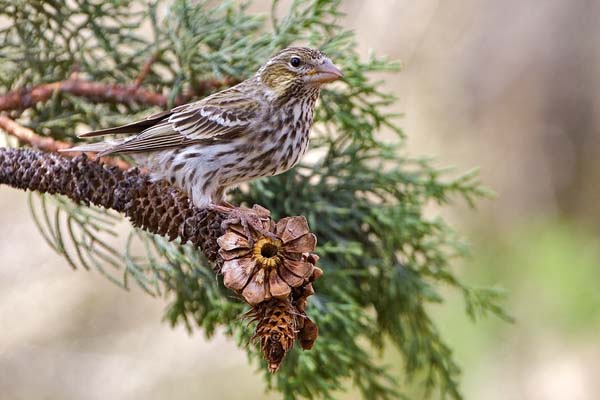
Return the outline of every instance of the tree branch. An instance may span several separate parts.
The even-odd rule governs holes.
[[[131,103],[138,103],[166,107],[167,99],[164,95],[131,85],[107,84],[77,79],[71,79],[63,81],[39,85],[29,88],[12,91],[0,97],[0,111],[26,109],[40,102],[46,101],[56,92],[70,93],[77,96],[89,98],[94,101],[101,101],[130,104]]]
[[[138,88],[140,87],[150,72],[152,66],[156,60],[156,55],[152,55],[144,64],[134,82],[133,87]]]
[[[28,88],[12,91],[0,97],[0,111],[15,110],[21,110],[31,107],[37,103],[48,100],[56,92],[68,93],[76,96],[83,97],[96,102],[103,102],[129,104],[135,103],[166,108],[168,104],[168,97],[161,93],[139,87],[141,83],[151,67],[151,62],[143,68],[135,83],[130,85],[101,83],[77,78],[51,83],[43,84]],[[197,96],[202,96],[212,90],[222,87],[231,85],[239,81],[233,78],[226,78],[222,80],[213,79],[201,81],[198,92],[194,93],[185,93],[175,99],[175,104],[182,104]],[[144,72],[147,67],[148,71]]]
[[[153,181],[136,168],[127,170],[106,166],[83,155],[68,159],[55,154],[26,149],[0,149],[0,183],[20,189],[66,196],[77,203],[92,204],[117,211],[127,216],[134,226],[173,240],[177,238],[200,249],[213,264],[215,273],[224,275],[224,285],[242,296],[253,307],[249,317],[259,322],[252,338],[258,342],[271,372],[275,372],[296,340],[303,349],[311,349],[318,335],[317,326],[309,319],[305,312],[307,298],[314,293],[312,282],[321,276],[322,271],[314,265],[319,258],[311,253],[301,253],[303,248],[313,251],[316,238],[309,232],[305,217],[288,217],[276,222],[271,219],[269,211],[260,207],[222,211],[195,207],[184,192],[165,181]],[[249,241],[241,236],[244,230],[242,221],[230,223],[232,216],[242,212],[249,218],[248,230],[252,232],[257,246],[273,240],[280,248],[275,265],[261,266],[261,256],[252,255],[252,248],[244,247]],[[239,287],[235,283],[246,273],[244,258],[257,265],[249,282]],[[295,275],[299,269],[305,272],[301,275]],[[264,278],[265,270],[269,274],[266,282]]]
[[[32,130],[23,126],[6,116],[0,114],[0,129],[4,130],[7,134],[16,138],[21,144],[25,144],[42,151],[49,152],[55,152],[72,147],[73,144],[53,139],[49,137],[40,136]],[[126,161],[104,156],[101,160],[108,165],[115,166],[121,169],[127,169],[131,167]],[[92,158],[94,157],[91,153],[87,155]]]
[[[49,137],[45,137],[38,135],[32,130],[19,124],[5,115],[0,115],[0,129],[4,130],[9,135],[17,138],[20,143],[28,145],[36,149],[48,152],[54,152],[71,147],[71,144],[53,139]]]

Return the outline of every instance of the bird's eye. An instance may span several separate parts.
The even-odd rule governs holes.
[[[290,59],[290,65],[295,68],[299,67],[301,63],[301,59],[298,57],[295,56]]]

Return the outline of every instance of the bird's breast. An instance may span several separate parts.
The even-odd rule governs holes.
[[[210,157],[211,161],[219,165],[218,172],[224,185],[235,184],[257,178],[276,175],[285,172],[298,163],[307,149],[309,134],[313,118],[313,110],[314,102],[305,100],[287,103],[283,106],[265,111],[262,118],[249,128],[247,132],[228,145],[229,152],[223,151],[216,152],[216,157]]]

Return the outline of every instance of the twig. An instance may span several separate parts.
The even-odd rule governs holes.
[[[49,137],[45,137],[38,135],[32,130],[19,124],[13,120],[3,115],[0,115],[0,129],[4,130],[6,133],[18,139],[22,143],[43,151],[54,152],[71,147],[68,143],[55,140]]]
[[[72,144],[54,139],[49,137],[44,137],[37,134],[32,130],[23,126],[6,116],[0,114],[0,129],[4,130],[7,134],[16,138],[20,143],[28,145],[36,149],[46,152],[55,152],[72,147]],[[105,157],[100,160],[109,165],[118,167],[121,169],[125,170],[131,167],[126,161],[108,157]],[[95,157],[92,153],[87,153],[88,157],[93,158]]]
[[[39,85],[10,92],[0,97],[0,111],[15,110],[22,110],[49,99],[56,91],[87,98],[92,101],[128,104],[134,103],[157,106],[163,108],[168,106],[168,97],[160,93],[133,85],[109,84],[79,79],[68,79],[68,80]],[[197,95],[200,96],[213,89],[233,84],[238,81],[233,78],[227,78],[222,80],[212,79],[200,82],[199,93],[184,93],[176,98],[175,104],[185,103]]]
[[[239,83],[241,80],[231,77],[226,77],[223,79],[209,79],[203,80],[199,82],[195,85],[196,91],[193,93],[184,93],[183,98],[187,97],[189,98],[194,97],[193,94],[195,93],[206,94],[216,89],[221,88],[227,86],[232,86]]]
[[[152,55],[144,64],[135,80],[133,85],[135,88],[139,88],[150,72],[152,66],[156,60],[157,56],[156,55]]]
[[[68,80],[35,86],[31,88],[12,91],[0,97],[0,111],[25,109],[30,107],[39,102],[47,101],[55,92],[69,93],[77,96],[89,98],[94,101],[101,101],[119,103],[138,103],[158,106],[164,108],[167,104],[167,97],[161,94],[144,89],[135,87],[131,85],[107,84],[77,79],[70,79]]]

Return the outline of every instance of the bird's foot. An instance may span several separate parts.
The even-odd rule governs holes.
[[[266,209],[255,204],[252,209],[245,207],[236,207],[228,203],[225,202],[209,206],[209,209],[227,215],[221,224],[221,228],[225,231],[233,225],[240,225],[244,234],[249,240],[251,246],[254,246],[254,236],[252,230],[256,231],[261,235],[276,239],[275,234],[269,231],[269,222],[270,212]]]

